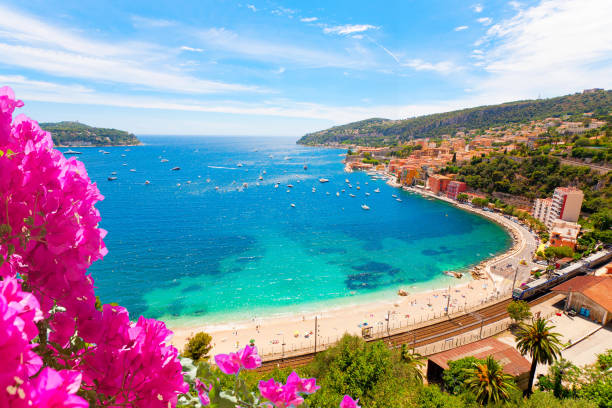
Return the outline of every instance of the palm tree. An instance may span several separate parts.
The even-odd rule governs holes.
[[[421,369],[424,365],[423,356],[418,353],[411,353],[407,348],[404,343],[401,348],[400,357],[401,361],[405,364],[407,370],[406,372],[408,378],[416,383],[423,384],[423,374]]]
[[[466,370],[470,376],[466,381],[467,388],[475,394],[477,401],[483,405],[505,401],[510,398],[509,392],[513,389],[517,389],[511,375],[504,373],[501,365],[492,356],[488,356],[483,362],[474,363],[474,367]]]
[[[531,324],[521,324],[516,334],[517,348],[523,355],[529,354],[532,360],[529,379],[528,387],[526,391],[526,395],[531,395],[536,368],[538,363],[552,364],[561,354],[561,350],[562,344],[560,340],[560,334],[551,332],[554,326],[548,326],[546,320],[542,318],[534,319]]]

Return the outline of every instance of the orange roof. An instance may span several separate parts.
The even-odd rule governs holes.
[[[582,293],[582,294],[603,307],[610,312],[612,312],[612,296],[609,295],[612,293],[612,278],[605,276],[578,276],[553,288],[552,291],[563,292],[569,292],[569,291]]]
[[[449,368],[448,363],[450,361],[458,360],[465,357],[472,356],[479,359],[483,359],[490,355],[498,361],[503,367],[504,372],[514,376],[517,376],[530,370],[530,363],[513,347],[494,338],[489,338],[429,356],[429,359],[445,370]]]

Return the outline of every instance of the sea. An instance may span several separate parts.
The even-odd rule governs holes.
[[[105,241],[109,251],[108,256],[89,267],[103,303],[115,302],[127,308],[133,320],[140,316],[163,319],[171,325],[210,324],[326,309],[346,305],[392,299],[399,288],[414,291],[445,287],[458,281],[442,273],[449,270],[460,271],[510,248],[511,239],[502,227],[480,216],[459,209],[447,203],[394,188],[364,172],[345,173],[342,160],[346,150],[307,147],[296,144],[295,138],[142,136],[143,145],[130,147],[77,148],[90,176],[105,197],[97,206],[102,215],[101,227],[108,231]]]

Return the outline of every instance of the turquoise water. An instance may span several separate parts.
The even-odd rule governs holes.
[[[442,274],[444,270],[459,270],[507,249],[511,243],[509,236],[496,224],[437,200],[426,199],[391,187],[360,172],[344,174],[340,150],[308,148],[295,145],[294,139],[272,138],[244,138],[144,137],[145,146],[103,148],[110,153],[105,155],[97,148],[78,148],[92,178],[106,197],[98,206],[102,214],[101,226],[109,231],[105,240],[110,254],[90,267],[103,302],[116,302],[128,308],[131,314],[180,321],[218,322],[388,298],[400,287],[442,287],[455,280]],[[115,171],[117,181],[106,180]],[[367,204],[372,210],[364,211],[361,204]],[[329,179],[328,183],[319,183],[321,177]]]

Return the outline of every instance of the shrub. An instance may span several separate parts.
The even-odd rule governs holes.
[[[211,344],[212,338],[210,335],[204,332],[200,332],[189,338],[188,339],[187,343],[181,356],[193,359],[194,361],[207,360],[209,358],[208,354],[212,348]]]

